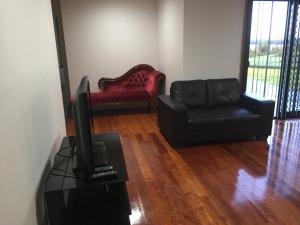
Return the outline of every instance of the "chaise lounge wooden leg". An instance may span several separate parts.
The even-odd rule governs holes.
[[[148,112],[151,113],[151,111],[152,105],[151,107],[151,102],[150,100],[147,104]]]

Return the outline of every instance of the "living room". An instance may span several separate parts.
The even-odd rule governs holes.
[[[68,87],[69,97],[74,96],[82,76],[88,75],[92,92],[99,92],[97,84],[100,77],[117,78],[137,64],[149,64],[166,75],[165,94],[169,96],[171,84],[175,81],[183,81],[231,78],[239,79],[239,85],[243,87],[243,42],[247,25],[244,21],[251,1],[167,0],[86,0],[61,0],[61,21],[57,21],[57,25],[63,25],[63,45],[57,43],[52,8],[58,1],[53,0],[33,1],[13,0],[2,4],[0,11],[1,81],[0,87],[1,117],[1,154],[0,223],[10,225],[48,224],[45,215],[43,192],[40,188],[44,180],[44,175],[50,168],[65,136],[75,134],[74,124],[70,119],[65,120],[62,84]],[[159,114],[151,112],[94,116],[94,133],[119,133],[129,178],[126,184],[131,208],[130,224],[300,224],[299,193],[299,120],[273,120],[270,135],[261,139],[221,140],[188,144],[175,148],[157,123]],[[65,58],[59,60],[57,53],[61,47],[65,49]],[[62,65],[68,82],[61,80]]]

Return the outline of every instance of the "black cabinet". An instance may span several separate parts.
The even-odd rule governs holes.
[[[50,173],[46,184],[45,193],[45,201],[46,209],[49,225],[96,225],[130,225],[129,216],[131,214],[130,205],[127,192],[126,183],[128,176],[120,139],[118,134],[113,133],[107,134],[98,134],[94,136],[94,140],[104,142],[108,151],[108,157],[109,163],[113,165],[118,172],[118,176],[108,180],[106,179],[89,182],[83,177],[76,175],[72,172],[74,162],[76,162],[76,155],[72,154],[74,150],[73,137],[65,137],[62,142],[60,150],[55,156],[54,165]]]

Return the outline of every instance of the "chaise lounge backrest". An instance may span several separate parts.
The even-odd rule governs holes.
[[[200,107],[208,107],[223,106],[234,105],[238,103],[240,96],[240,90],[238,80],[234,78],[227,79],[218,79],[198,80],[180,81],[176,81],[171,84],[170,94],[173,99],[178,102],[184,104],[189,108]]]

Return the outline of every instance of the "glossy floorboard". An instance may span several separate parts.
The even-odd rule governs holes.
[[[242,225],[275,224],[282,225],[287,224],[294,225],[300,225],[300,121],[282,122],[278,121],[274,122],[272,137],[268,138],[268,143],[264,141],[249,141],[200,145],[184,148],[178,151],[173,150],[156,127],[156,114],[129,115],[100,117],[95,117],[95,132],[120,132],[130,180],[128,184],[128,188],[132,211],[131,220],[131,225],[192,225],[227,224]],[[68,127],[68,134],[73,134],[73,127],[71,122]]]

